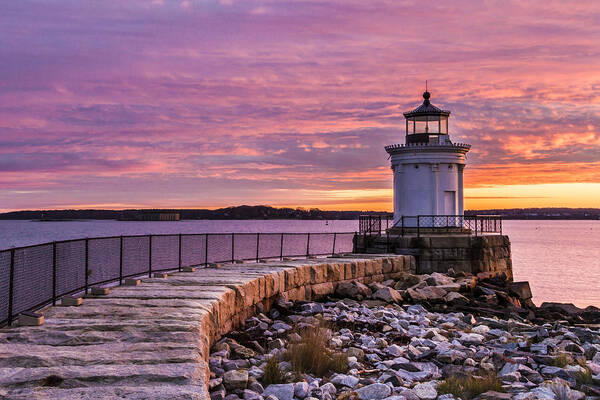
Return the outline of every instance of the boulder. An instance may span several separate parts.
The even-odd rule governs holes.
[[[263,398],[271,395],[275,396],[279,400],[293,400],[294,396],[294,384],[291,383],[287,384],[272,384],[268,386],[262,394]]]
[[[399,292],[392,288],[388,287],[382,287],[375,292],[372,296],[375,299],[381,300],[390,303],[395,303],[402,302],[402,297]]]
[[[443,301],[444,296],[448,293],[443,289],[433,286],[427,286],[419,289],[408,289],[407,294],[415,301],[424,301],[439,302]]]
[[[342,282],[338,284],[335,290],[335,294],[340,297],[357,298],[360,296],[363,298],[370,296],[373,292],[367,286],[357,281],[351,281],[349,282]]]
[[[449,304],[451,305],[462,306],[468,304],[469,301],[468,298],[464,296],[459,293],[455,292],[451,291],[453,292],[449,292],[445,297],[444,295],[444,301]]]
[[[454,279],[446,275],[436,272],[431,273],[426,279],[425,277],[425,282],[430,286],[437,286],[446,285],[454,283]]]
[[[425,400],[432,400],[436,399],[438,394],[434,383],[430,382],[425,383],[420,383],[415,386],[412,390],[420,399]]]
[[[241,389],[245,389],[247,385],[248,379],[248,371],[241,369],[239,370],[231,370],[224,373],[223,378],[223,383],[226,389],[230,390]]]
[[[381,383],[375,383],[363,387],[356,390],[356,392],[361,400],[380,400],[390,396],[391,390],[389,386]]]

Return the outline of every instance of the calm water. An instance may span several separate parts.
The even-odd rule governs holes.
[[[595,305],[600,307],[600,221],[504,221],[504,233],[510,235],[513,255],[513,269],[515,280],[527,280],[531,283],[535,304],[545,301],[571,302],[579,306]],[[326,226],[324,221],[285,220],[216,221],[201,220],[197,221],[157,222],[83,221],[59,222],[0,221],[0,249],[59,240],[103,236],[158,233],[279,232],[351,232],[358,229],[358,221],[330,221]]]

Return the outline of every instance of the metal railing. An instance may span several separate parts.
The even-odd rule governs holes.
[[[386,232],[393,223],[393,217],[390,215],[359,215],[359,232],[362,234],[381,234]]]
[[[420,215],[416,216],[402,216],[392,227],[394,231],[402,236],[416,234],[419,238],[422,233],[456,233],[471,234],[477,236],[485,234],[502,234],[502,217],[499,215],[476,215],[472,216],[454,215]],[[387,223],[384,230],[381,216],[377,215],[362,215],[359,220],[359,230],[361,234],[366,234],[370,235],[375,234],[379,235],[388,231],[389,226]]]
[[[176,271],[188,266],[208,266],[212,264],[247,260],[276,259],[291,257],[323,256],[354,251],[353,238],[356,232],[337,232],[333,233],[246,233],[166,234],[104,237],[59,241],[4,250],[0,251],[0,326],[11,325],[17,315],[23,312],[36,310],[50,304],[54,305],[61,297],[81,293],[88,293],[89,287],[114,283],[122,284],[124,279],[146,275],[151,277],[154,272]]]
[[[398,222],[393,227],[400,231],[400,235],[411,234],[416,234],[418,238],[423,233],[456,233],[471,234],[477,236],[485,234],[502,234],[502,217],[498,215],[477,215],[473,216],[455,215],[419,215],[417,216],[402,216]]]

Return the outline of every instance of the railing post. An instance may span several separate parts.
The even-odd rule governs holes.
[[[337,233],[335,232],[334,231],[333,242],[332,251],[332,255],[333,257],[335,253],[336,237]]]
[[[208,264],[208,238],[209,234],[207,232],[205,235],[205,265],[207,268]]]
[[[232,264],[235,260],[235,233],[233,233],[231,234],[232,238],[231,244],[232,248],[232,254],[231,252],[232,258]]]
[[[420,216],[417,216],[417,237],[420,237]]]
[[[56,242],[52,242],[53,252],[53,291],[52,304],[56,306],[57,290],[57,261]]]
[[[123,281],[123,236],[120,236],[120,255],[119,274],[119,284],[122,285]]]
[[[12,325],[13,315],[13,308],[14,286],[14,279],[15,257],[15,250],[11,248],[10,257],[9,283],[8,313],[8,326]]]
[[[307,249],[306,256],[308,257],[310,254],[310,233],[308,233],[307,236]]]
[[[386,231],[386,253],[389,253],[390,252],[389,239],[389,231]]]
[[[401,234],[403,238],[405,236],[404,225],[404,215],[402,215],[401,218]]]
[[[151,279],[152,275],[152,235],[149,235],[149,243],[148,262],[148,275]]]
[[[259,260],[259,251],[260,237],[260,233],[257,233],[256,246],[256,262],[260,261]]]
[[[283,260],[283,245],[284,237],[284,233],[281,233],[280,244],[280,260]]]
[[[178,237],[178,269],[181,273],[182,267],[182,234],[179,234]]]
[[[357,253],[357,233],[355,230],[353,240],[353,247],[352,251],[353,253]]]
[[[474,219],[475,225],[475,236],[478,236],[477,232],[478,228],[478,219],[475,215]]]
[[[89,269],[89,240],[87,237],[85,240],[85,294],[89,293],[88,292],[88,288],[89,284],[88,285]]]

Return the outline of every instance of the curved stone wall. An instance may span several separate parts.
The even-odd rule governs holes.
[[[80,307],[49,307],[44,310],[45,322],[43,326],[0,329],[0,397],[10,399],[78,399],[82,398],[175,399],[208,399],[207,386],[209,372],[207,363],[210,346],[225,333],[238,326],[258,310],[268,310],[273,302],[281,296],[289,300],[311,300],[332,293],[340,282],[356,279],[365,283],[399,277],[408,272],[415,273],[415,259],[411,256],[368,255],[352,255],[336,258],[262,263],[225,265],[221,268],[200,269],[193,272],[176,272],[166,278],[145,278],[139,286],[121,286],[112,288],[108,296],[87,296]]]

